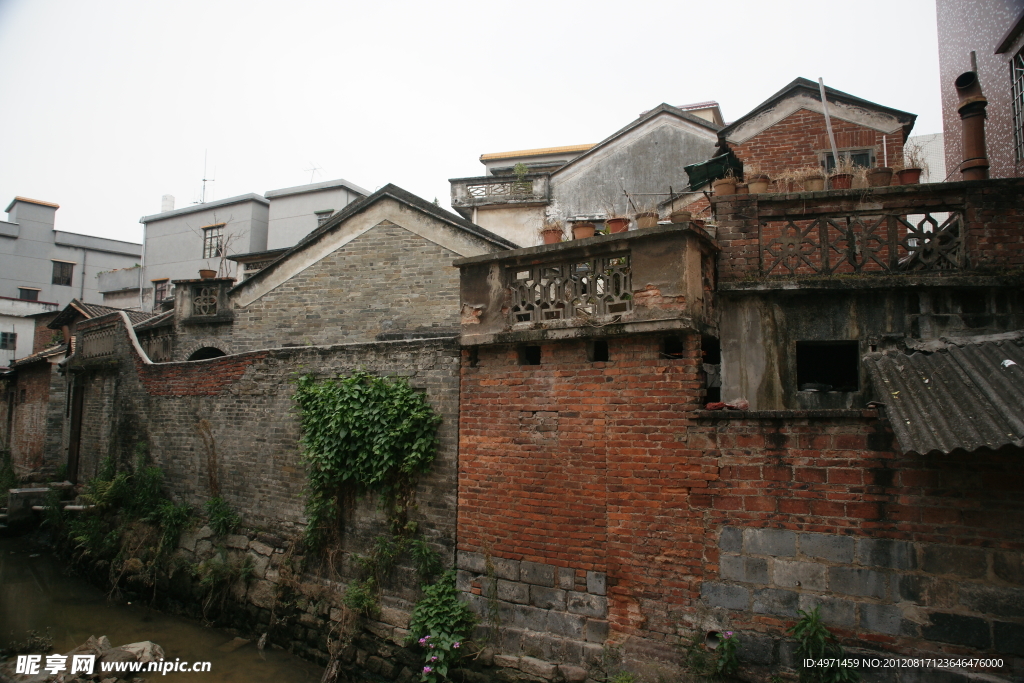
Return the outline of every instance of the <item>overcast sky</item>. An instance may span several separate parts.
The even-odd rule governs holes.
[[[4,206],[17,195],[58,203],[57,229],[141,242],[140,216],[159,212],[161,195],[174,194],[177,209],[198,201],[207,153],[207,201],[342,177],[371,191],[390,182],[449,208],[449,178],[482,175],[481,153],[598,142],[662,101],[675,105],[717,99],[727,121],[733,121],[800,75],[883,105],[919,114],[914,134],[942,132],[934,0],[861,1],[853,4],[784,0],[780,2],[605,1],[423,2],[256,1],[0,0],[0,199]]]

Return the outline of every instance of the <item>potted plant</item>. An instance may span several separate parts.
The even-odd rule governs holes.
[[[606,219],[605,222],[608,234],[615,234],[625,232],[628,230],[629,224],[629,218],[624,216],[616,215],[612,215],[612,217]]]
[[[743,182],[737,182],[735,185],[735,194],[749,194],[750,192],[748,184]]]
[[[891,180],[894,172],[893,168],[889,167],[875,167],[866,170],[865,174],[868,187],[882,187],[890,185]]]
[[[528,195],[532,195],[532,181],[525,179],[529,171],[528,167],[521,162],[514,165],[513,172],[516,178],[512,187],[512,194],[517,196]]]
[[[736,193],[736,189],[737,179],[734,177],[731,169],[729,169],[724,177],[714,181],[712,184],[713,190],[715,195],[727,195]]]
[[[635,217],[638,229],[657,227],[658,221],[658,211],[642,211],[637,213]]]
[[[546,219],[540,233],[543,244],[554,244],[563,241],[564,237],[564,225],[561,220],[553,219]]]
[[[208,269],[200,269],[199,274],[201,279],[214,279],[217,275],[217,271],[212,269],[206,268]]]
[[[856,166],[849,157],[841,157],[833,169],[830,175],[830,179],[831,189],[851,189],[854,176],[856,172]]]
[[[590,238],[594,236],[595,232],[595,227],[594,223],[586,220],[582,220],[578,221],[574,221],[572,225],[573,240]]]
[[[923,157],[923,150],[918,144],[911,142],[904,145],[902,154],[898,155],[894,168],[900,185],[910,185],[919,183],[921,174],[928,168]]]
[[[801,185],[804,191],[812,192],[825,190],[825,173],[820,165],[810,165],[796,170],[796,178]]]
[[[692,213],[687,210],[679,209],[671,212],[670,219],[673,224],[683,224],[690,223],[692,219]]]
[[[770,178],[768,174],[763,172],[759,165],[755,163],[748,163],[744,172],[744,179],[747,184],[749,194],[758,194],[767,192],[770,182]]]

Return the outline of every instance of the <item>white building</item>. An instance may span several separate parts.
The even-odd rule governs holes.
[[[97,275],[104,271],[129,268],[137,264],[140,260],[143,245],[55,230],[55,215],[60,206],[53,203],[16,196],[7,207],[8,221],[0,221],[0,367],[8,366],[10,361],[32,354],[35,320],[27,317],[60,309],[76,298],[87,303],[100,303],[103,298],[97,286]]]

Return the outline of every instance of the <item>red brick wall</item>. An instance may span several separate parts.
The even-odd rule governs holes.
[[[704,531],[698,519],[684,512],[689,490],[704,490],[718,475],[718,467],[682,441],[701,390],[697,375],[698,337],[686,338],[683,358],[664,358],[661,336],[609,339],[609,362],[588,363],[585,342],[544,343],[540,366],[519,365],[517,349],[507,346],[479,348],[476,368],[464,357],[460,410],[459,549],[508,559],[541,562],[571,569],[609,572],[609,620],[617,631],[632,632],[643,626],[638,601],[652,595],[677,606],[696,596],[691,576],[700,568]]]
[[[47,325],[59,314],[55,312],[49,315],[36,318],[32,353],[38,352],[54,345],[55,334],[58,340],[56,343],[60,343],[63,338],[59,330],[48,329]]]
[[[818,152],[831,150],[823,114],[801,109],[742,143],[731,146],[737,157],[745,164],[757,164],[763,172],[773,175],[781,171],[819,164]],[[874,148],[878,166],[883,166],[883,134],[890,167],[902,151],[903,145],[902,132],[886,135],[878,131],[833,117],[831,121],[837,148]]]

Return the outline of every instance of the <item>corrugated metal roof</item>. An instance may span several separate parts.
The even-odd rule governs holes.
[[[970,452],[982,448],[996,449],[1008,445],[1024,446],[1024,341],[1016,339],[975,343],[950,341],[940,350],[907,354],[893,351],[869,354],[865,359],[878,401],[884,404],[894,432],[903,451],[923,454],[935,451],[947,453],[960,449]]]

